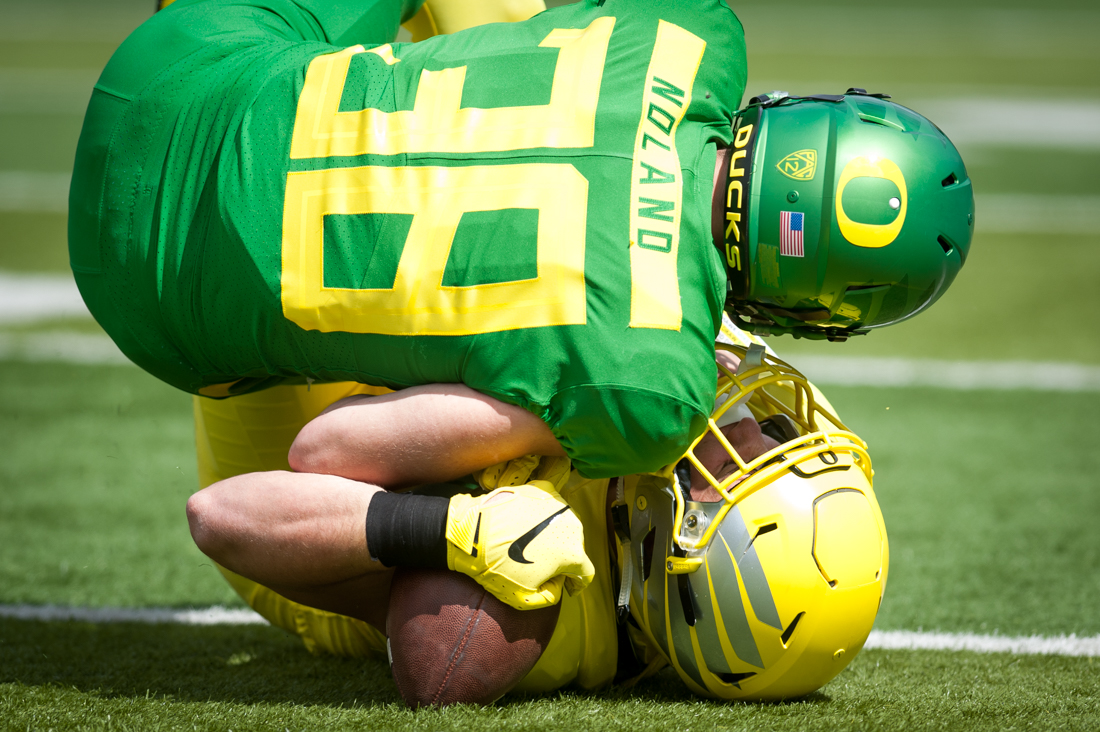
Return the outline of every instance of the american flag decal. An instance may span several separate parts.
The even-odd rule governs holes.
[[[781,211],[780,232],[780,254],[785,256],[804,257],[803,234],[804,214],[800,212],[793,212]]]

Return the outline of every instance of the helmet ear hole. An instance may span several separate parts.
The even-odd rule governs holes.
[[[642,561],[642,570],[643,580],[648,580],[651,574],[653,562],[656,527],[652,527],[641,543]]]
[[[784,631],[781,636],[781,642],[786,647],[789,643],[791,637],[800,621],[805,614],[805,612],[799,612]]]
[[[685,621],[689,627],[694,627],[700,615],[698,603],[688,575],[682,574],[677,576],[678,589]]]
[[[960,181],[954,172],[950,174],[941,181],[942,187],[947,188],[955,185]]]
[[[754,542],[763,535],[769,533],[778,529],[777,523],[773,522],[768,524],[761,527],[753,538],[753,542]]]
[[[938,242],[943,250],[945,254],[950,255],[954,251],[954,247],[950,241],[943,235],[938,235]]]
[[[725,673],[717,673],[716,676],[723,682],[739,687],[739,683],[757,675],[755,672],[733,673],[723,672]]]

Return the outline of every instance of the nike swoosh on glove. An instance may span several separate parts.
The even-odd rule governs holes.
[[[584,551],[583,528],[579,519],[549,481],[536,479],[525,485],[501,487],[483,496],[457,495],[450,499],[446,531],[448,568],[470,576],[501,601],[517,609],[534,609],[553,605],[560,601],[563,588],[574,594],[584,589],[594,578],[594,567]],[[556,470],[552,478],[560,477]]]

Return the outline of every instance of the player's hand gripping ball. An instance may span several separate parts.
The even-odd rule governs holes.
[[[525,485],[500,487],[484,496],[456,495],[450,501],[446,531],[448,567],[471,577],[504,603],[521,610],[543,608],[560,602],[563,586],[573,594],[584,589],[594,578],[594,567],[584,551],[583,528],[579,519],[549,481],[536,479]]]
[[[395,573],[391,588],[387,622],[392,675],[399,692],[409,707],[442,706],[457,703],[489,704],[510,690],[533,668],[552,638],[561,604],[535,610],[518,610],[502,603],[468,576],[453,571],[400,568]]]

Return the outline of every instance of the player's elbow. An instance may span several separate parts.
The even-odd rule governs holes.
[[[317,439],[308,426],[299,433],[292,444],[288,453],[288,464],[293,471],[301,473],[319,473],[332,474],[337,466],[333,463],[339,451],[333,449],[328,441]]]
[[[375,482],[379,477],[362,458],[361,452],[353,440],[349,440],[340,430],[340,424],[329,420],[314,420],[303,428],[296,437],[288,452],[288,465],[294,472],[336,475],[355,480]]]
[[[224,514],[220,507],[216,492],[205,489],[192,495],[187,502],[186,510],[190,532],[197,547],[206,555],[217,560],[225,548],[224,533],[219,526]]]

